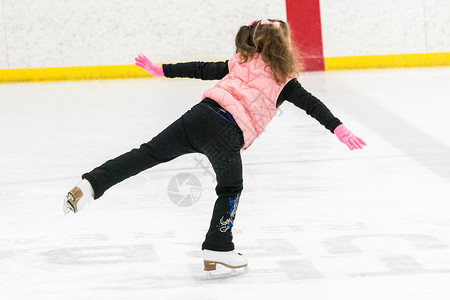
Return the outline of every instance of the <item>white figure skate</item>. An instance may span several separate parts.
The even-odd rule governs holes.
[[[65,215],[71,213],[76,213],[88,206],[93,198],[94,193],[92,187],[88,181],[84,179],[68,193],[63,202],[63,211]]]
[[[203,250],[203,256],[205,276],[204,279],[208,279],[221,278],[240,275],[248,272],[248,263],[246,257],[243,255],[234,251],[227,251],[223,252],[221,251]],[[218,264],[220,266],[218,269]]]

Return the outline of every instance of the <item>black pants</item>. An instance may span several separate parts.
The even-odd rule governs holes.
[[[241,192],[243,187],[242,172],[242,166],[240,150],[244,142],[242,132],[237,125],[228,119],[218,104],[210,99],[206,99],[193,107],[149,142],[141,145],[140,147],[107,162],[82,176],[90,182],[93,187],[96,199],[102,196],[105,191],[114,185],[126,179],[158,164],[169,161],[181,155],[191,153],[201,153],[207,156],[215,171],[217,183],[216,190],[218,197],[215,203],[211,222],[202,249],[221,251],[229,251],[234,249],[231,232]]]

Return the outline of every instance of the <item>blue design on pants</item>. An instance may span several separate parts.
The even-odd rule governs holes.
[[[239,203],[240,196],[240,192],[236,197],[235,199],[229,199],[230,207],[229,213],[228,211],[229,217],[227,218],[226,219],[223,215],[220,220],[218,227],[220,232],[225,232],[230,229],[233,225],[236,213],[237,208]]]

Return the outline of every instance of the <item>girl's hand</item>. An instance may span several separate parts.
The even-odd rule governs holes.
[[[362,139],[352,134],[352,132],[346,128],[343,124],[341,124],[334,130],[334,134],[337,136],[340,141],[346,145],[347,145],[350,150],[358,149],[362,149],[364,148],[362,147],[367,145]]]
[[[135,59],[135,65],[145,70],[146,71],[151,75],[155,77],[162,77],[165,75],[164,74],[162,66],[154,64],[149,60],[142,54],[139,54]]]

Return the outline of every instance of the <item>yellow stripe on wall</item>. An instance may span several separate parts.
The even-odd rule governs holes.
[[[0,69],[0,83],[17,82],[44,81],[84,80],[114,79],[152,77],[148,73],[134,65],[115,65],[111,66],[93,66],[71,67],[47,68],[15,69]],[[363,56],[337,57],[325,57],[325,70],[375,69],[380,68],[396,68],[419,67],[450,66],[450,53],[428,53],[424,54],[377,55]]]
[[[339,70],[362,69],[396,68],[421,67],[450,66],[450,53],[426,53],[424,54],[410,54],[388,55],[353,56],[347,57],[325,57],[325,70]]]
[[[72,67],[44,68],[18,69],[0,69],[0,83],[13,82],[47,81],[78,80],[112,79],[127,78],[152,77],[149,74],[140,68],[133,65],[115,65],[111,66],[94,66]]]

